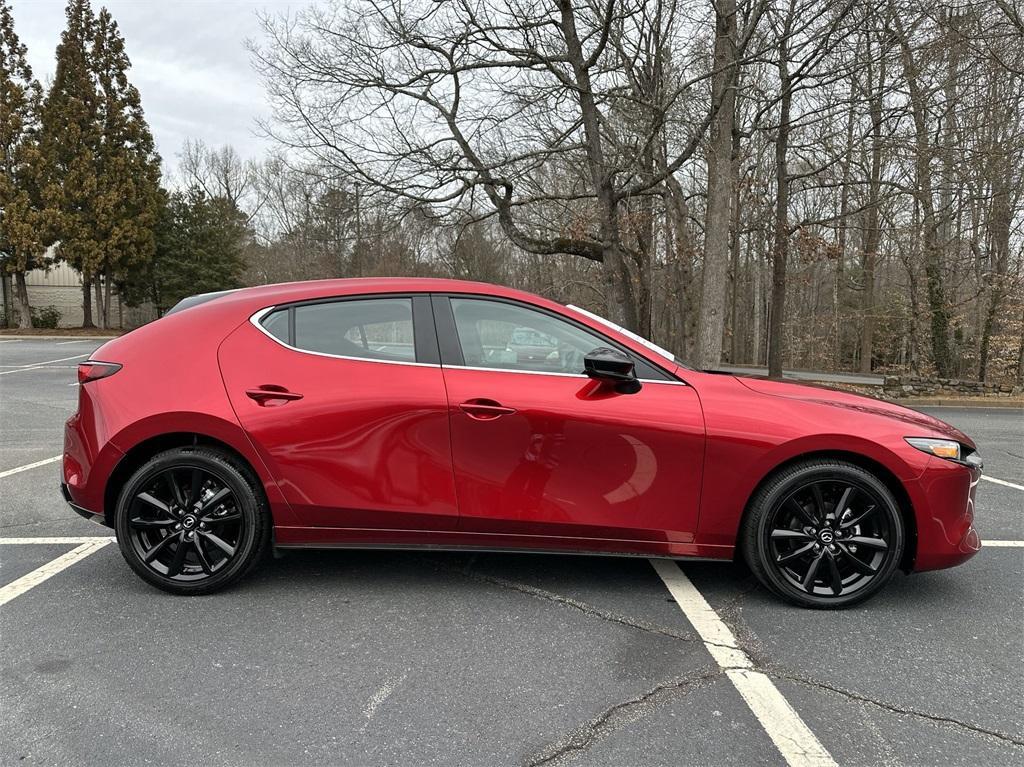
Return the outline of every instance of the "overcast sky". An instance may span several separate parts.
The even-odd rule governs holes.
[[[305,6],[304,0],[92,0],[94,12],[106,5],[121,29],[132,64],[129,77],[141,92],[142,103],[166,168],[172,169],[185,138],[199,138],[211,145],[231,144],[245,157],[260,156],[268,145],[258,134],[256,120],[266,116],[268,109],[262,86],[253,71],[244,43],[247,38],[261,39],[258,11],[284,12]],[[28,48],[28,57],[35,76],[45,85],[55,73],[55,50],[65,23],[64,10],[67,0],[12,0],[16,33]]]

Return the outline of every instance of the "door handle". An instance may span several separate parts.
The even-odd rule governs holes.
[[[459,405],[460,409],[470,417],[479,420],[493,420],[503,415],[509,415],[518,412],[513,408],[504,406],[493,400],[479,398],[464,402]]]
[[[302,394],[289,391],[283,387],[275,385],[262,385],[260,387],[246,390],[245,395],[252,399],[261,406],[265,406],[272,401],[277,400],[284,404],[289,401],[298,400],[303,398]]]

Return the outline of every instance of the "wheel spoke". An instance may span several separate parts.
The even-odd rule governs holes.
[[[771,531],[771,538],[774,540],[792,540],[796,541],[805,540],[812,540],[814,537],[801,530],[779,529]]]
[[[210,515],[202,519],[207,524],[218,524],[227,522],[236,521],[242,518],[241,512],[237,512],[229,513],[223,516],[218,516]]]
[[[831,582],[831,587],[834,595],[839,596],[843,590],[842,578],[834,556],[830,554],[827,557]]]
[[[862,575],[871,576],[877,574],[877,570],[856,557],[849,549],[845,543],[839,543],[840,551],[845,555],[847,561],[852,569]]]
[[[192,508],[195,504],[199,502],[203,483],[203,475],[200,469],[193,467],[191,474],[190,491],[188,499],[188,507]]]
[[[812,562],[801,584],[804,590],[809,593],[813,593],[814,584],[824,556],[824,552],[818,554]]]
[[[816,519],[797,501],[792,497],[786,501],[785,507],[789,509],[799,516],[805,523],[816,527],[818,523]]]
[[[200,534],[223,551],[229,558],[235,554],[235,547],[232,546],[213,533],[205,532],[201,532]]]
[[[129,520],[129,525],[133,528],[158,528],[156,529],[166,528],[176,524],[177,520],[173,519],[161,520],[146,519],[144,518],[138,517]]]
[[[170,508],[163,502],[159,500],[147,492],[143,492],[136,495],[136,500],[144,502],[165,513],[171,515]]]
[[[821,491],[820,484],[816,482],[810,486],[811,491],[813,496],[816,509],[816,517],[815,524],[819,523],[825,519],[825,502]]]
[[[198,556],[198,559],[204,573],[209,574],[213,574],[213,569],[201,544],[201,535],[196,535],[193,539],[193,543]]]
[[[852,486],[847,486],[842,495],[834,510],[834,516],[837,521],[841,520],[844,513],[849,507],[850,502],[857,489]]]
[[[184,534],[183,533],[175,534],[172,533],[162,539],[148,550],[145,553],[143,558],[146,563],[150,563],[166,546],[172,539],[182,539]]]
[[[184,537],[184,533],[180,534],[178,543],[175,549],[174,555],[167,572],[168,577],[172,577],[180,574],[185,561],[187,548]]]
[[[877,506],[874,504],[870,504],[865,510],[855,517],[844,522],[839,526],[843,529],[847,529],[855,526],[861,523],[866,518],[872,514],[877,510]]]
[[[202,506],[198,509],[198,513],[202,516],[212,512],[214,507],[223,499],[231,494],[230,488],[223,487],[207,500],[203,502]]]
[[[777,557],[776,562],[778,564],[783,564],[793,560],[812,550],[814,546],[814,541],[812,541],[784,555]]]
[[[845,540],[847,541],[845,542],[885,551],[888,549],[888,545],[886,541],[880,538],[861,536],[853,536]]]
[[[184,508],[187,506],[187,502],[178,483],[173,470],[169,470],[164,474],[165,481],[169,487],[175,502],[179,507]]]

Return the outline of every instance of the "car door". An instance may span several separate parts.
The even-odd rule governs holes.
[[[449,403],[453,465],[460,510],[460,531],[648,541],[692,542],[696,529],[704,447],[704,427],[699,401],[693,389],[632,353],[644,385],[637,394],[619,394],[583,375],[583,357],[596,347],[620,346],[613,341],[562,316],[522,303],[476,296],[434,297],[435,318]],[[540,356],[535,345],[527,355],[518,341],[530,330],[555,342],[548,354]]]
[[[227,392],[239,420],[262,456],[303,524],[309,526],[411,530],[455,529],[458,515],[452,474],[447,403],[428,296],[381,295],[306,302],[263,310],[231,334],[220,347],[219,359]]]

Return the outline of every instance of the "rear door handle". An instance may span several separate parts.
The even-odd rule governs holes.
[[[280,405],[290,401],[302,399],[303,395],[298,393],[289,391],[283,387],[275,385],[263,385],[259,387],[246,390],[246,396],[256,401],[259,405],[264,406],[273,401],[280,401]]]
[[[470,417],[479,420],[492,420],[504,415],[509,415],[518,412],[513,408],[504,406],[493,400],[481,398],[477,398],[464,402],[459,405],[460,409]]]

